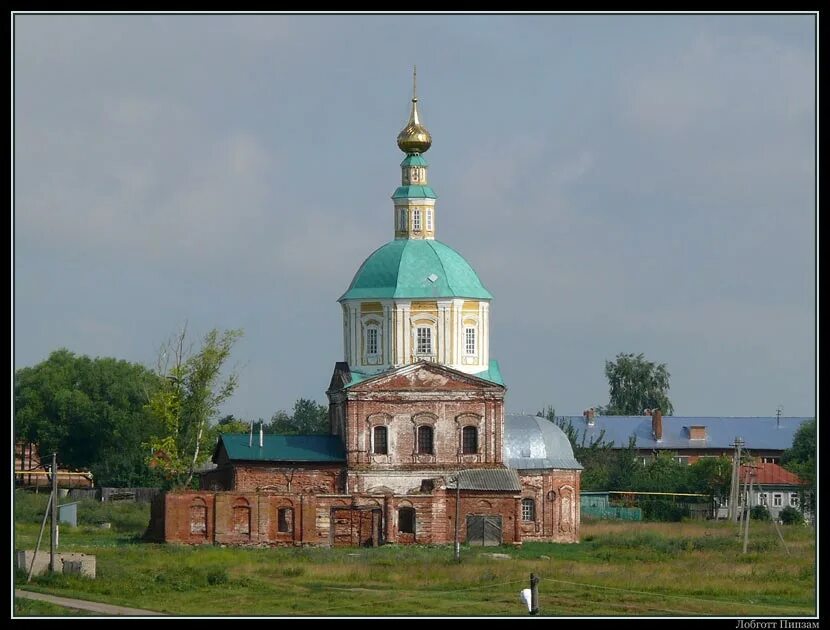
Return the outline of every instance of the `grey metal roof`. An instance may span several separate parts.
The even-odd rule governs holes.
[[[522,487],[517,472],[510,469],[467,469],[459,472],[460,484],[460,490],[467,490],[504,491],[520,492]],[[450,477],[447,481],[447,489],[456,489],[454,477]]]
[[[503,454],[505,463],[512,469],[526,470],[535,469],[583,469],[582,465],[574,458],[572,447],[565,433],[553,423],[544,418],[530,415],[506,414],[505,421]]]
[[[811,418],[801,417],[781,417],[780,422],[774,417],[712,417],[662,416],[663,439],[659,442],[652,437],[652,416],[596,416],[594,426],[589,427],[582,416],[563,416],[566,422],[570,419],[581,441],[584,432],[586,446],[604,430],[604,440],[620,447],[627,447],[629,436],[634,435],[636,439],[635,446],[640,449],[668,449],[672,450],[695,449],[730,449],[735,437],[740,436],[745,442],[745,448],[752,450],[782,450],[790,447],[795,433],[800,425]],[[687,426],[706,426],[706,440],[690,440]]]

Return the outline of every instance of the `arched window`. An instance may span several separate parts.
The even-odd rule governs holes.
[[[433,454],[433,428],[430,426],[419,426],[417,433],[417,450],[419,454]]]
[[[398,529],[399,533],[415,534],[415,529],[416,521],[414,508],[410,507],[401,507],[398,511]]]
[[[387,427],[383,426],[376,426],[373,430],[373,454],[382,454],[384,455],[388,454]]]
[[[288,507],[278,508],[278,517],[277,521],[278,525],[278,532],[283,533],[291,533],[293,530],[293,508]]]
[[[476,427],[472,426],[467,426],[462,429],[462,450],[463,454],[474,454],[478,452],[478,432]]]
[[[534,499],[530,498],[522,499],[522,521],[535,521],[536,517],[535,512],[535,503]]]

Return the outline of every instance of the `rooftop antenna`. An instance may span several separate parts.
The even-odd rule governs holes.
[[[777,424],[777,428],[780,428],[780,419],[782,411],[782,407],[780,404],[777,408],[776,412]]]

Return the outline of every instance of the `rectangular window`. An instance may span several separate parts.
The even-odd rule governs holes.
[[[774,507],[778,507],[782,506],[783,501],[782,499],[782,495],[779,493],[774,493],[773,496],[773,505]]]
[[[413,209],[412,213],[413,231],[421,231],[421,217],[420,210],[416,208],[417,209]]]
[[[763,493],[759,493],[758,497],[759,499],[759,504],[764,506],[768,506],[768,494],[764,492]]]
[[[799,497],[798,493],[792,492],[789,495],[789,502],[790,506],[797,507],[799,504]]]
[[[378,329],[374,327],[370,327],[365,330],[366,336],[366,354],[370,356],[378,355]]]
[[[468,326],[465,330],[465,353],[468,355],[476,355],[476,329]]]
[[[407,231],[407,212],[405,208],[400,208],[399,213],[399,229],[403,231]]]
[[[462,434],[462,450],[463,454],[474,454],[478,452],[478,443],[477,428],[472,426],[463,427]]]
[[[384,426],[378,426],[374,428],[374,439],[373,450],[374,454],[388,454],[387,433],[387,428]]]
[[[427,209],[426,212],[426,228],[429,232],[433,230],[433,210],[431,209]]]
[[[419,327],[417,329],[416,350],[417,354],[432,354],[431,333],[431,329],[427,327]]]
[[[522,521],[535,521],[535,503],[533,499],[522,499]]]
[[[419,426],[417,436],[418,443],[417,445],[419,454],[433,454],[433,429],[429,426]]]
[[[676,456],[674,459],[680,464],[685,465],[689,465],[689,457],[687,456]]]

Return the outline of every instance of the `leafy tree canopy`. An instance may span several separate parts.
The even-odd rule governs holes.
[[[309,399],[299,398],[295,403],[291,413],[282,410],[278,411],[272,416],[271,421],[267,426],[269,433],[296,435],[321,434],[328,434],[330,430],[328,416],[328,406],[321,404]]]
[[[242,330],[212,330],[205,335],[197,349],[187,340],[187,326],[163,345],[159,353],[156,371],[163,385],[150,397],[148,408],[154,419],[162,424],[163,430],[160,436],[149,441],[151,454],[148,460],[150,465],[162,471],[172,486],[189,486],[192,481],[195,467],[209,458],[215,435],[211,423],[219,414],[220,407],[234,392],[238,382],[236,372],[223,377],[223,370],[235,343],[242,335]]]
[[[600,407],[599,412],[603,415],[641,415],[645,409],[659,408],[666,415],[672,415],[674,410],[668,395],[670,375],[665,364],[659,364],[646,360],[643,353],[637,355],[620,353],[614,361],[605,361],[605,372],[609,385],[609,403],[604,407]]]
[[[51,353],[48,359],[34,366],[19,369],[14,376],[14,431],[16,439],[38,445],[42,457],[47,458],[49,453],[57,452],[60,467],[91,470],[97,485],[126,486],[155,485],[159,477],[146,466],[145,457],[147,451],[142,445],[162,431],[161,424],[147,411],[146,402],[164,386],[156,374],[138,364],[112,358],[94,358],[76,355],[65,348]]]

